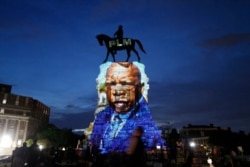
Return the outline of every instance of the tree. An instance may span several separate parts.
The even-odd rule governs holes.
[[[43,145],[45,147],[62,146],[71,146],[75,147],[77,143],[78,140],[83,138],[84,137],[73,133],[72,130],[73,129],[61,129],[57,128],[54,124],[48,124],[39,128],[35,135],[35,139],[37,139],[38,143]]]

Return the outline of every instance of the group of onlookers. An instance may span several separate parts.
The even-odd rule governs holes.
[[[22,147],[18,148],[16,148],[13,152],[12,167],[17,167],[30,166],[35,167],[37,163],[40,152],[39,147],[37,143],[37,140],[34,140],[32,145],[29,147],[28,148],[26,142],[23,143]]]

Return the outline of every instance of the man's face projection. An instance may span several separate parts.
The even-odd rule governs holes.
[[[118,113],[125,113],[131,109],[134,105],[140,96],[141,94],[140,73],[137,67],[135,66],[131,63],[127,62],[122,62],[124,63],[114,63],[109,67],[106,75],[106,79],[107,97],[110,105],[114,107],[115,111]]]

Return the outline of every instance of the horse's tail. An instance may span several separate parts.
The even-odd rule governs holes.
[[[143,47],[142,43],[138,40],[135,40],[135,41],[139,46],[139,47],[142,51],[143,52],[146,54],[146,52]]]

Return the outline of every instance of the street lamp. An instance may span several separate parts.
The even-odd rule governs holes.
[[[4,147],[7,148],[11,147],[12,142],[12,138],[8,135],[3,135],[0,141],[0,147]]]
[[[209,167],[213,167],[212,163],[212,159],[210,157],[209,159],[208,157],[207,162],[209,165]]]
[[[192,147],[192,148],[196,146],[196,143],[192,141],[189,143],[190,147]]]

